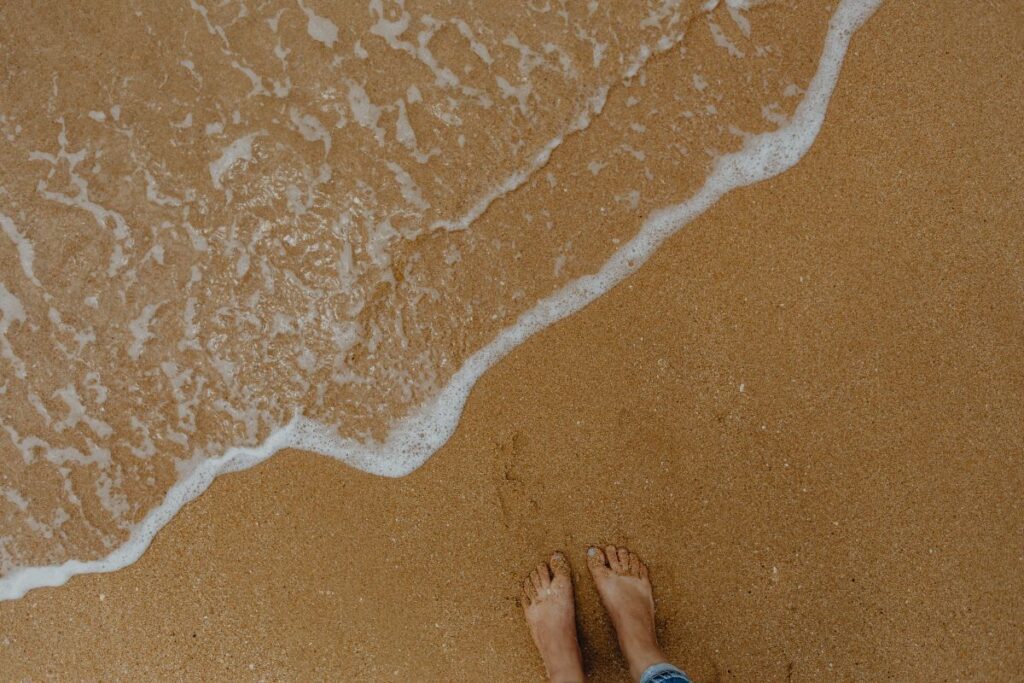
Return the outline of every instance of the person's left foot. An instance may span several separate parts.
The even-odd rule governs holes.
[[[539,564],[523,582],[521,601],[532,637],[542,657],[549,679],[558,683],[579,683],[583,681],[582,659],[577,639],[573,591],[570,568],[564,555],[556,551],[547,564]]]

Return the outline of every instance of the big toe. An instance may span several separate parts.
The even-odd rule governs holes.
[[[608,570],[608,560],[604,552],[601,548],[592,545],[587,552],[587,565],[593,576],[603,576]]]
[[[571,579],[571,570],[567,559],[563,553],[559,552],[554,552],[548,563],[554,579],[561,578]]]

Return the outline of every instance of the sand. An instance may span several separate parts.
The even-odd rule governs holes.
[[[586,310],[532,339],[484,377],[473,392],[456,435],[425,467],[399,481],[371,477],[319,456],[287,452],[250,471],[223,477],[161,532],[140,562],[115,574],[86,576],[0,605],[0,668],[5,679],[536,680],[542,671],[513,598],[517,577],[554,548],[567,550],[576,572],[583,652],[592,680],[624,680],[625,671],[585,570],[583,550],[591,542],[627,543],[652,569],[664,649],[697,680],[1009,680],[1024,675],[1024,575],[1020,545],[1024,526],[1024,262],[1021,94],[1024,90],[1024,19],[1017,3],[891,3],[855,36],[822,133],[808,157],[785,175],[730,195],[666,244],[639,273]]]

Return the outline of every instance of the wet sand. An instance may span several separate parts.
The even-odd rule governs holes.
[[[1020,546],[1024,526],[1024,260],[1021,95],[1024,90],[1024,18],[1015,3],[886,5],[855,37],[819,140],[805,160],[781,177],[731,194],[674,238],[635,276],[587,309],[527,342],[477,384],[455,437],[420,470],[400,480],[377,479],[313,454],[285,453],[250,471],[223,477],[161,532],[140,562],[115,574],[79,577],[60,589],[35,590],[19,601],[0,604],[0,666],[5,678],[136,679],[534,680],[542,672],[513,598],[519,574],[556,547],[567,551],[576,571],[582,645],[593,680],[624,680],[625,672],[584,567],[585,543],[628,543],[648,562],[653,573],[664,649],[697,680],[1009,680],[1024,673],[1024,579]]]

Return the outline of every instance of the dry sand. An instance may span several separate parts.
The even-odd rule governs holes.
[[[535,680],[542,672],[513,598],[517,576],[555,547],[567,550],[577,572],[580,633],[592,680],[624,680],[625,671],[584,569],[583,546],[594,541],[630,544],[652,566],[664,648],[697,680],[1008,680],[1024,676],[1024,508],[1024,255],[1021,102],[1024,85],[1024,18],[1019,2],[888,3],[855,38],[823,130],[808,158],[777,179],[732,194],[663,247],[641,272],[588,309],[526,343],[479,382],[453,440],[422,469],[401,480],[374,479],[322,457],[286,453],[253,470],[223,477],[165,529],[138,563],[115,574],[89,576],[0,605],[2,678],[133,679]]]

